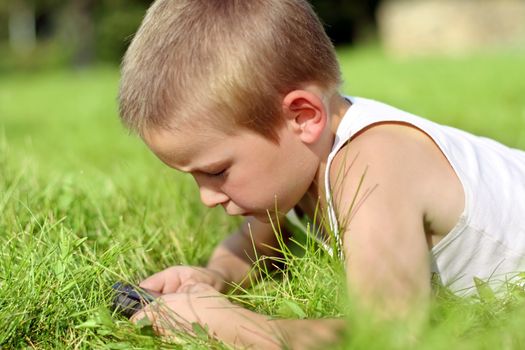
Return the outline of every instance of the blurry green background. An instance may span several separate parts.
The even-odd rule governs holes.
[[[66,1],[54,0],[1,0],[0,7],[0,69],[5,70],[16,68],[36,68],[65,65],[78,67],[100,62],[118,63],[143,16],[152,0],[70,0]],[[317,0],[312,3],[327,25],[327,31],[336,43],[352,43],[374,31],[374,16],[379,0],[352,1],[346,0]]]

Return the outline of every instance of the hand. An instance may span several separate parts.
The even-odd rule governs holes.
[[[151,322],[156,333],[163,335],[170,335],[178,331],[183,331],[189,333],[193,333],[193,325],[196,323],[209,328],[211,334],[215,334],[226,325],[231,318],[227,316],[230,310],[238,309],[240,308],[232,304],[221,294],[208,284],[198,283],[196,284],[189,284],[179,288],[177,293],[165,294],[158,298],[152,303],[148,305],[143,309],[132,316],[131,321],[135,323],[146,317]]]
[[[226,285],[223,275],[216,271],[206,268],[190,266],[173,266],[155,274],[149,277],[140,283],[140,287],[155,291],[164,294],[180,292],[182,288],[199,283],[211,286],[217,291],[221,291],[225,289]]]
[[[258,349],[282,349],[278,323],[272,326],[267,317],[255,313],[235,305],[209,285],[199,283],[189,285],[179,288],[179,292],[163,295],[132,316],[131,320],[135,324],[146,317],[151,323],[155,332],[160,335],[169,337],[176,336],[178,331],[193,334],[195,329],[194,325],[197,324],[206,329],[209,335],[229,344],[234,347]]]

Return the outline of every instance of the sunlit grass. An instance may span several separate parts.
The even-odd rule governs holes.
[[[195,186],[189,178],[169,170],[152,156],[137,138],[127,135],[119,123],[116,113],[116,93],[119,72],[114,68],[103,67],[79,72],[61,71],[0,76],[0,346],[7,348],[151,348],[169,346],[152,335],[148,327],[137,329],[108,311],[110,287],[116,279],[136,282],[151,273],[175,264],[204,264],[215,244],[236,226],[238,220],[224,217],[220,209],[208,210],[200,204]],[[496,54],[456,59],[432,58],[400,61],[386,58],[375,48],[341,50],[346,93],[379,99],[435,120],[498,139],[512,146],[525,148],[525,103],[522,96],[525,89],[525,56]],[[509,294],[496,298],[482,292],[482,297],[459,299],[444,291],[439,292],[434,303],[430,321],[416,337],[407,336],[399,325],[383,325],[377,329],[362,321],[360,315],[352,314],[345,347],[360,349],[495,349],[520,349],[525,347],[525,314],[523,289],[509,285]],[[284,255],[289,268],[279,275],[270,275],[254,288],[235,292],[233,300],[255,310],[276,317],[330,317],[352,312],[352,306],[346,304],[342,266],[312,241],[303,239],[303,253]],[[221,344],[202,338],[183,337],[175,348],[220,348]]]

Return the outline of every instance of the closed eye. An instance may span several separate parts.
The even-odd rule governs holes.
[[[205,174],[211,177],[218,177],[224,175],[226,172],[226,167],[225,169],[215,172],[210,172]]]
[[[231,167],[231,163],[224,161],[220,161],[222,162],[218,162],[201,167],[200,169],[195,171],[195,172],[211,178],[220,177],[225,175],[230,167]]]

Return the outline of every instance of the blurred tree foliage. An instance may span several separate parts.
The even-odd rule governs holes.
[[[376,22],[375,14],[381,0],[309,0],[313,6],[325,25],[326,30],[328,34],[336,44],[355,43],[353,42],[365,39],[375,32]]]
[[[56,64],[70,64],[81,66],[97,61],[119,62],[125,50],[152,0],[0,0],[0,51],[8,53],[8,55],[0,55],[0,65],[5,64],[10,56],[12,65],[42,66],[52,62]],[[373,31],[375,24],[374,14],[380,0],[311,0],[312,4],[326,25],[327,31],[336,44],[343,43],[352,43],[366,36]]]
[[[95,36],[97,40],[96,50],[99,58],[106,61],[111,61],[118,62],[123,55],[131,39],[141,22],[147,8],[153,2],[150,0],[104,0],[102,1],[97,1],[98,5],[95,9],[93,14],[97,24]]]

